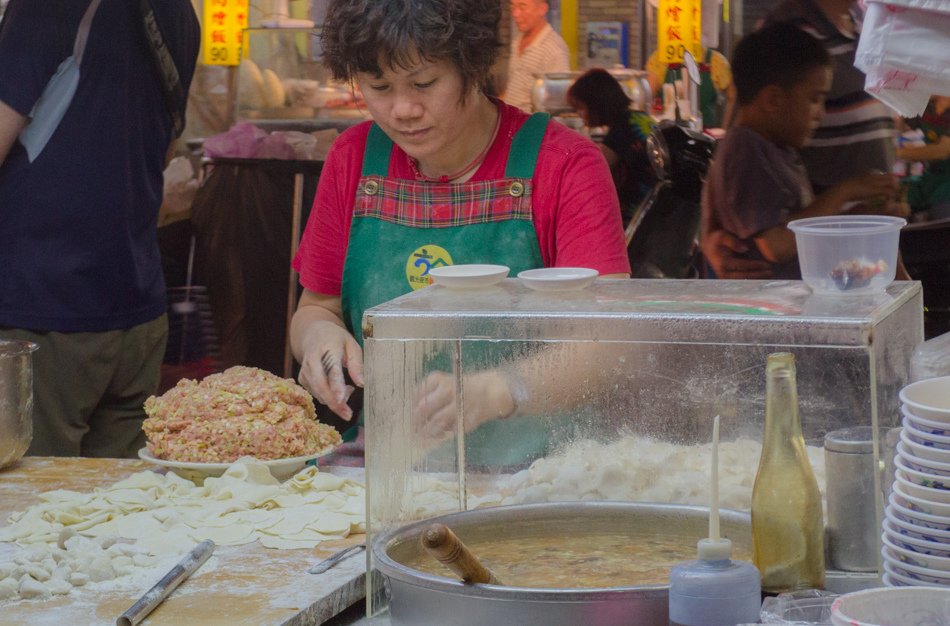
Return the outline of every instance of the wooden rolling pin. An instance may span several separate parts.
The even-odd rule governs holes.
[[[421,536],[421,542],[426,551],[444,565],[450,569],[466,583],[483,583],[503,585],[492,572],[481,563],[478,559],[453,531],[443,524],[439,523],[433,523],[424,529]]]

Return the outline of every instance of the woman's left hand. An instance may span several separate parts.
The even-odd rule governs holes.
[[[426,377],[415,394],[412,418],[415,432],[434,445],[456,434],[456,378],[448,372],[433,372]],[[505,378],[496,369],[464,376],[462,380],[462,390],[464,401],[464,430],[469,433],[484,422],[511,416],[517,407]]]

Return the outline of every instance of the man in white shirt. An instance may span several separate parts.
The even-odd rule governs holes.
[[[532,112],[531,93],[537,75],[549,72],[565,72],[570,71],[569,51],[567,45],[560,35],[551,28],[546,19],[549,6],[544,0],[512,0],[511,7],[513,19],[520,33],[512,40],[508,69],[508,79],[505,91],[502,95],[503,100],[528,112]]]

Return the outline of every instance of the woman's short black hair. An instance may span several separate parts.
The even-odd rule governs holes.
[[[578,104],[583,104],[587,110],[589,126],[609,126],[626,121],[629,117],[629,109],[632,101],[628,96],[618,81],[607,70],[600,68],[593,68],[582,75],[572,84],[567,93],[567,102],[576,109]]]
[[[776,85],[789,90],[804,80],[814,68],[831,66],[830,56],[820,41],[800,28],[788,22],[779,22],[747,35],[740,40],[733,55],[732,70],[739,106],[751,103],[762,90],[771,85]]]
[[[492,69],[500,49],[499,29],[501,6],[499,0],[332,0],[328,7],[321,34],[324,62],[336,80],[352,81],[359,72],[382,74],[381,61],[392,68],[408,68],[420,59],[431,61],[445,60],[453,64],[461,74],[464,95],[472,85],[483,86],[489,83]]]

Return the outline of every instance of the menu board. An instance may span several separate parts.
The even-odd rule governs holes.
[[[202,28],[203,48],[202,62],[206,65],[236,65],[240,64],[243,30],[248,26],[248,12],[249,0],[205,0]]]
[[[697,59],[702,59],[701,36],[701,0],[660,0],[657,13],[657,29],[658,41],[657,52],[659,59],[662,63],[682,63],[684,56],[684,52],[688,51]]]

